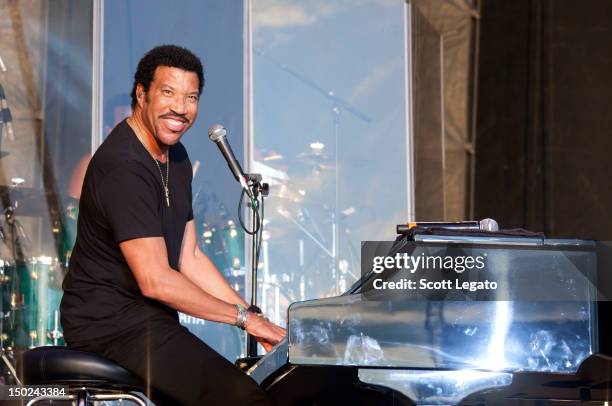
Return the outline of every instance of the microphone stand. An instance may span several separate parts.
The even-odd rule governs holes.
[[[247,178],[247,184],[252,194],[253,198],[250,203],[252,211],[251,217],[252,219],[252,227],[251,232],[244,227],[246,232],[252,235],[251,254],[251,296],[250,305],[257,305],[257,297],[258,285],[257,287],[259,252],[263,230],[264,210],[264,198],[268,196],[269,192],[269,185],[266,183],[262,183],[262,176],[259,174],[244,174]],[[255,338],[247,334],[247,358],[257,357],[257,342]],[[258,213],[261,207],[261,214]]]

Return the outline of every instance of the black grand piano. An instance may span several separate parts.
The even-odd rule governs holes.
[[[609,293],[611,285],[612,245],[588,240],[507,236],[502,233],[489,235],[418,234],[402,235],[394,242],[376,244],[374,250],[396,252],[409,249],[412,255],[468,253],[487,256],[487,278],[494,277],[500,287],[480,301],[477,297],[418,298],[411,292],[372,292],[372,280],[379,277],[391,281],[400,277],[392,269],[381,273],[363,272],[363,277],[342,296],[296,303],[289,308],[287,339],[249,368],[248,373],[282,405],[531,405],[594,403],[602,405],[609,399],[612,376]]]

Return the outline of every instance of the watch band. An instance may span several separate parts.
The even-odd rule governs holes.
[[[235,306],[238,312],[237,313],[236,321],[235,321],[234,325],[244,330],[246,326],[246,324],[248,317],[248,312],[246,308],[241,304],[235,304]]]

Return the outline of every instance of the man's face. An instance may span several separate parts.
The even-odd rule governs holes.
[[[139,84],[137,88],[137,94],[141,94],[138,98],[138,103],[141,109],[141,117],[148,130],[157,140],[161,144],[168,146],[176,144],[184,133],[188,130],[195,121],[198,109],[199,89],[199,80],[196,73],[173,67],[158,66],[155,71],[153,80],[150,85],[148,92],[144,93],[144,88]]]

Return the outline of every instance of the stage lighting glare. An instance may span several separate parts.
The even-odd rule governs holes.
[[[310,147],[314,153],[321,153],[325,146],[324,144],[318,141],[316,141],[312,143],[311,142]]]

